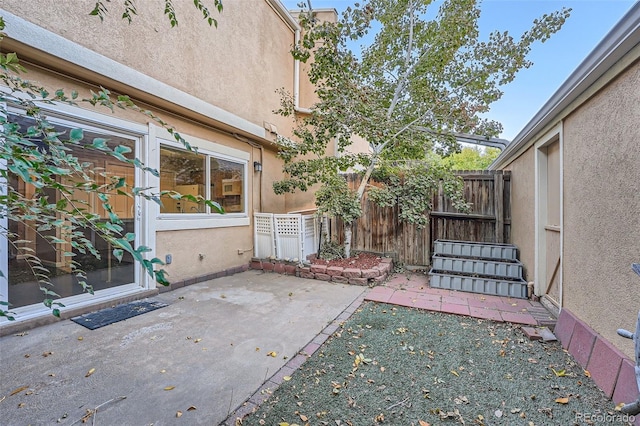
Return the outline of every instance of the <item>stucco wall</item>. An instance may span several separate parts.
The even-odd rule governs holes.
[[[640,65],[636,64],[615,80],[566,119],[564,126],[564,243],[563,255],[564,305],[631,357],[631,343],[618,337],[615,332],[618,327],[634,328],[640,303],[640,278],[631,271],[629,264],[640,261],[640,126]]]
[[[42,27],[143,73],[262,126],[265,120],[275,125],[286,134],[291,121],[272,112],[279,107],[279,97],[275,90],[282,87],[291,92],[293,88],[293,59],[289,53],[295,34],[273,10],[266,0],[236,0],[224,3],[223,14],[211,11],[218,21],[218,28],[208,26],[192,2],[174,1],[179,22],[178,26],[171,28],[162,2],[136,1],[137,13],[131,25],[121,18],[122,2],[106,3],[109,11],[103,23],[97,17],[88,15],[96,3],[92,0],[60,1],[39,1],[3,0],[0,7]]]
[[[515,244],[519,249],[520,260],[524,266],[527,281],[533,281],[535,277],[535,207],[534,203],[535,197],[534,149],[531,148],[503,169],[511,171],[511,243]]]

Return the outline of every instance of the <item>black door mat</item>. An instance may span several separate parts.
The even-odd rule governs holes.
[[[131,318],[169,305],[165,303],[156,301],[135,301],[129,303],[120,305],[110,308],[103,309],[98,311],[71,318],[71,320],[91,330],[93,330],[117,322]]]

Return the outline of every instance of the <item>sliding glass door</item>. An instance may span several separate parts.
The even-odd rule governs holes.
[[[1,266],[5,275],[5,282],[0,285],[0,298],[10,303],[9,310],[40,303],[44,300],[42,285],[63,298],[73,296],[84,292],[77,275],[72,272],[71,261],[79,262],[79,268],[85,272],[87,285],[98,291],[136,282],[136,269],[132,257],[126,253],[120,261],[113,254],[113,247],[92,229],[81,229],[82,235],[96,248],[97,256],[63,241],[68,239],[60,229],[43,227],[37,220],[5,220],[4,228],[12,238],[3,238],[0,253],[3,257]],[[98,185],[105,184],[113,175],[124,179],[129,189],[135,186],[136,171],[133,165],[118,160],[96,149],[86,149],[95,138],[104,138],[111,149],[117,146],[127,147],[129,152],[125,156],[132,159],[136,152],[137,138],[97,128],[61,121],[56,126],[56,131],[68,135],[73,128],[83,128],[84,137],[80,144],[69,145],[69,154],[77,157]],[[82,190],[83,178],[77,174],[57,178],[57,182],[74,189],[71,196],[52,188],[45,189],[45,196],[48,203],[65,202],[92,214],[99,216],[98,221],[107,221],[108,213],[95,193],[88,193]],[[113,190],[109,192],[112,209],[122,220],[123,234],[137,232],[139,228],[136,223],[137,201],[133,198]],[[9,174],[9,185],[28,198],[36,196],[36,188],[14,175]],[[50,276],[51,286],[38,282],[34,265],[29,259],[35,253]],[[11,116],[11,122],[18,122],[25,131],[33,122],[29,117]],[[37,137],[30,140],[35,143],[34,149],[47,150],[48,146]]]

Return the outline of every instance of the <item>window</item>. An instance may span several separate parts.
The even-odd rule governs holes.
[[[200,196],[218,203],[223,207],[226,213],[245,213],[245,186],[246,162],[233,160],[220,155],[200,150],[194,152],[162,144],[160,150],[160,191],[174,191],[184,195]],[[205,204],[183,199],[176,200],[165,194],[162,198],[160,213],[165,214],[177,213],[184,214],[206,214],[217,213]]]

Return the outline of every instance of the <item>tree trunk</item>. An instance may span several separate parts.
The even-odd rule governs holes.
[[[345,238],[344,246],[345,256],[347,258],[349,258],[351,254],[351,242],[352,234],[351,223],[346,223],[344,224],[345,228],[344,230]]]

